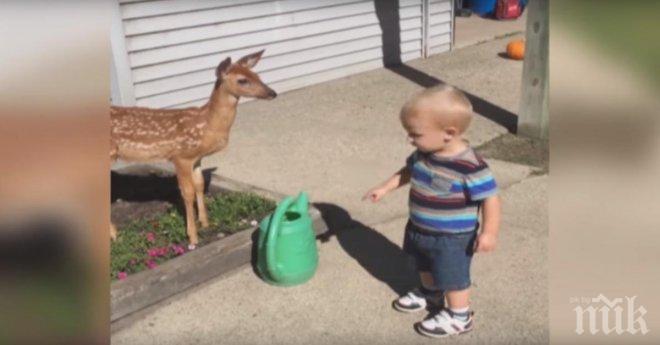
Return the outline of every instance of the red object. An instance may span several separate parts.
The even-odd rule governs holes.
[[[501,20],[504,19],[516,19],[521,15],[522,9],[520,4],[520,0],[498,0],[496,5],[496,9],[495,14],[496,18]]]

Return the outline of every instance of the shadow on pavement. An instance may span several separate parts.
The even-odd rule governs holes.
[[[399,4],[399,0],[384,0],[380,1],[375,1],[375,8],[382,34],[382,58],[385,68],[423,87],[427,88],[445,83],[442,80],[407,65],[401,61]],[[475,112],[503,126],[511,133],[516,133],[517,127],[518,115],[500,107],[464,90],[461,90],[466,94],[473,106]]]
[[[328,227],[328,231],[316,237],[324,242],[335,236],[343,249],[352,257],[368,272],[375,278],[386,284],[399,295],[403,295],[412,288],[419,285],[419,279],[407,254],[397,245],[393,243],[379,232],[351,218],[350,214],[344,209],[336,205],[327,203],[314,203],[314,206],[320,210],[323,219]],[[403,236],[403,228],[400,235]]]

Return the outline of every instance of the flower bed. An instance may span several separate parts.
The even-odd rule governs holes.
[[[170,259],[186,253],[188,240],[185,228],[185,219],[173,205],[167,206],[163,212],[163,204],[151,204],[154,214],[142,211],[143,215],[139,218],[130,221],[118,229],[118,239],[111,244],[111,266],[110,273],[113,280],[123,280],[129,275],[148,269],[152,269]],[[275,202],[263,198],[253,193],[231,192],[224,192],[217,195],[206,197],[206,202],[210,225],[208,229],[199,229],[199,236],[200,240],[198,248],[217,239],[242,230],[253,228],[259,220],[271,212],[275,207]],[[127,205],[120,205],[125,209],[130,209],[133,205]],[[122,201],[118,203],[127,203]]]
[[[154,165],[133,165],[112,172],[112,220],[119,230],[117,243],[113,244],[112,252],[116,259],[112,268],[111,297],[111,331],[115,332],[132,323],[161,302],[192,287],[250,264],[254,257],[257,228],[251,220],[261,220],[259,203],[241,199],[258,197],[270,207],[263,210],[265,215],[272,210],[276,202],[284,198],[282,194],[213,174],[210,168],[204,171],[207,191],[210,199],[207,206],[212,226],[206,230],[199,229],[200,243],[197,249],[188,252],[184,244],[188,243],[184,228],[183,207],[176,179],[170,167]],[[309,211],[317,234],[325,232],[327,227],[318,209],[311,205]],[[120,243],[133,242],[128,237],[135,237],[136,249],[125,251]],[[156,266],[152,270],[146,265],[150,258]],[[129,268],[121,267],[118,260],[128,262]],[[177,226],[177,231],[166,230],[173,224]],[[125,272],[126,279],[118,279],[120,272]],[[154,224],[164,232],[154,231]],[[185,254],[179,255],[181,249],[176,246],[181,246]],[[156,259],[149,256],[149,249]],[[243,212],[256,210],[253,214]],[[234,197],[240,198],[237,203]]]

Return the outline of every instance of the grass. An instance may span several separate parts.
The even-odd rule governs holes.
[[[119,229],[117,241],[111,243],[111,266],[110,273],[113,280],[125,275],[133,274],[149,268],[153,268],[174,257],[184,254],[187,250],[188,239],[186,234],[184,217],[173,207],[166,212],[147,219],[136,219]],[[210,225],[208,229],[199,232],[200,240],[198,247],[213,241],[223,234],[230,234],[249,228],[254,221],[258,221],[275,209],[275,203],[251,193],[226,192],[219,195],[206,198],[206,202]]]

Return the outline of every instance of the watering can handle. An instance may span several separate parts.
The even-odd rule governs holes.
[[[292,197],[289,196],[280,202],[272,216],[270,223],[270,229],[268,229],[268,233],[266,247],[266,259],[267,268],[271,276],[276,280],[281,280],[281,276],[279,271],[277,268],[275,253],[275,242],[280,229],[282,218],[294,202]]]

